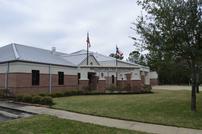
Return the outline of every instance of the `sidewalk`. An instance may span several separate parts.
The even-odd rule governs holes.
[[[1,102],[0,100],[0,107],[4,107],[14,109],[21,110],[27,112],[38,114],[46,114],[56,116],[60,118],[73,120],[82,122],[95,124],[103,126],[119,128],[124,129],[140,131],[149,133],[162,134],[202,134],[202,130],[198,130],[194,129],[183,128],[168,126],[158,125],[146,123],[142,123],[138,122],[121,120],[94,116],[76,113],[60,110],[53,109],[49,108],[32,106],[19,105],[11,103],[5,102]]]
[[[184,90],[191,91],[192,86],[191,88],[191,86],[181,85],[159,85],[155,86],[152,86],[153,91],[154,90],[158,89],[156,90],[169,90],[173,91]],[[201,87],[200,85],[199,90],[202,91],[202,86]]]

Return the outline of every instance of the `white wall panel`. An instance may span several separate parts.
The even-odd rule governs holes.
[[[0,64],[0,73],[6,73],[7,71],[7,63],[3,64]]]
[[[14,63],[10,63],[10,72],[17,73],[31,73],[33,69],[34,70],[40,70],[40,73],[45,74],[49,74],[49,65],[39,64],[32,63],[18,62],[12,62]],[[77,68],[74,68],[62,66],[55,66],[51,65],[51,74],[58,74],[59,70],[60,72],[64,72],[65,75],[77,75]]]

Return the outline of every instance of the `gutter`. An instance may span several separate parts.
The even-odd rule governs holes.
[[[90,66],[82,65],[84,66],[80,66],[80,68],[120,68],[133,69],[140,69],[140,67],[136,66],[138,67],[122,67],[118,66],[120,67],[112,66]]]

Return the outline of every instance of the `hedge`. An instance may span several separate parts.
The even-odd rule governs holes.
[[[53,105],[53,101],[52,97],[48,96],[41,96],[37,95],[35,96],[17,96],[15,99],[16,101],[21,102],[31,103],[36,104],[49,105]]]

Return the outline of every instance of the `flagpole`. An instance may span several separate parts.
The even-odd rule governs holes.
[[[117,81],[118,79],[118,75],[117,62],[117,56],[116,58],[116,88],[118,85]]]
[[[118,84],[117,82],[118,78],[117,79],[118,75],[117,62],[117,57],[118,59],[117,52],[117,45],[116,48],[116,88]]]
[[[89,52],[89,44],[87,42],[87,66],[89,61],[88,60],[89,56],[88,58]]]
[[[89,47],[90,43],[89,36],[89,32],[87,32],[87,41],[86,39],[87,45],[87,66],[89,63]]]

